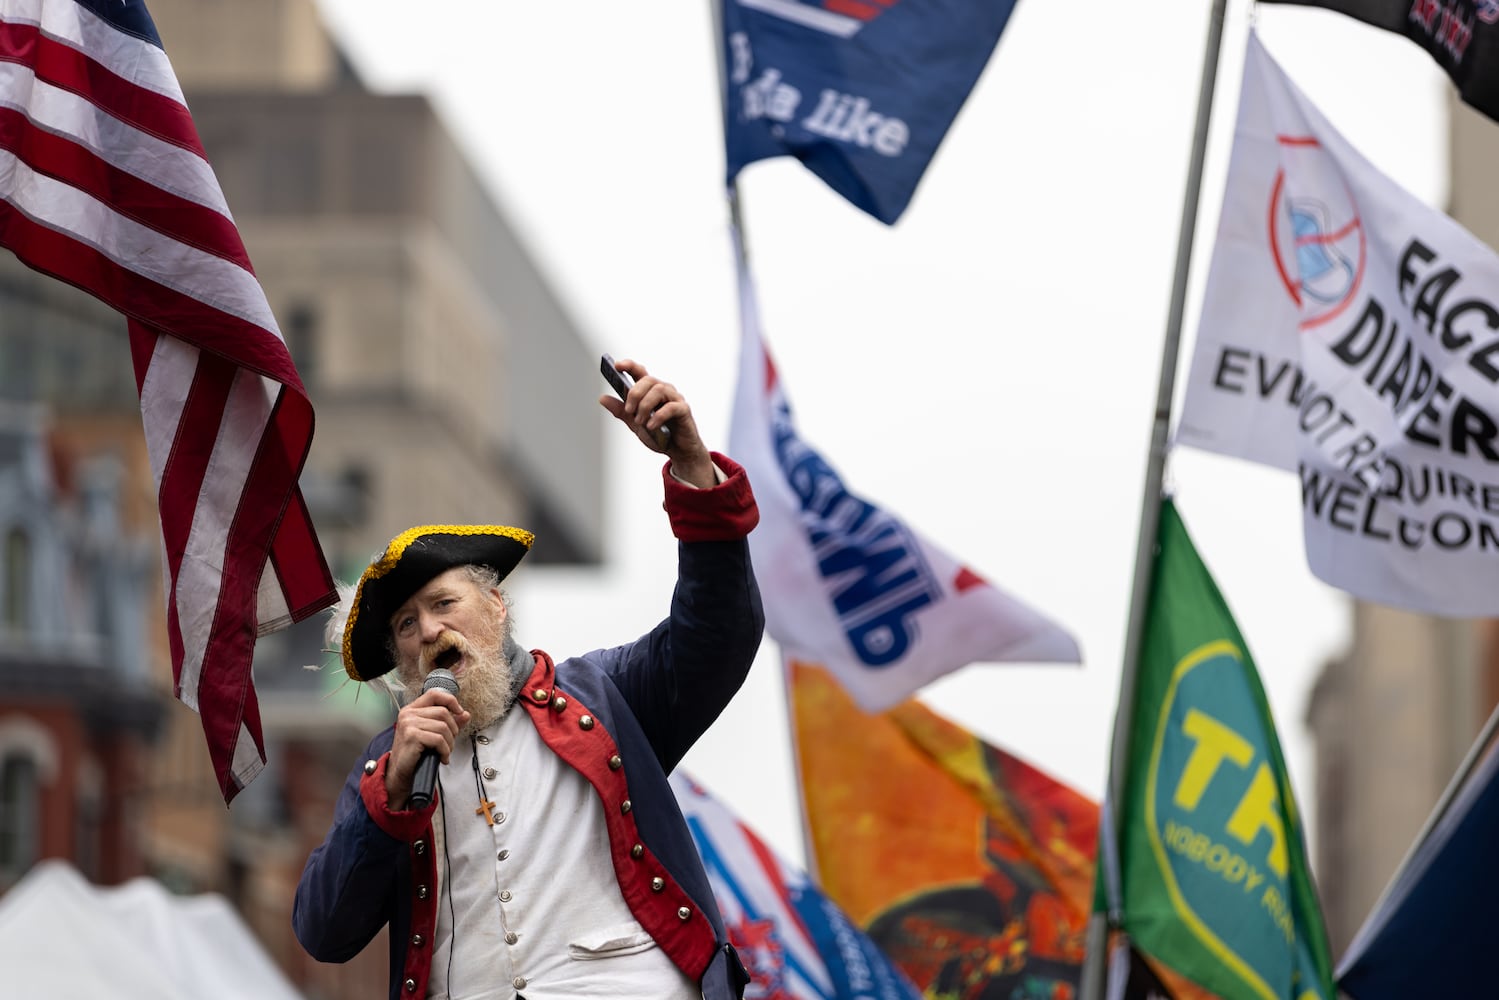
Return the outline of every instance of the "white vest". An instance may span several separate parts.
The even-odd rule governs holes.
[[[437,923],[428,996],[456,1000],[510,1000],[519,992],[528,1000],[568,1000],[579,997],[608,997],[617,1000],[694,1000],[702,995],[632,916],[616,882],[601,804],[592,786],[547,747],[524,711],[513,710],[472,739],[462,738],[440,771],[441,805],[433,817],[439,890]],[[480,784],[492,806],[493,827],[485,821],[479,795]]]

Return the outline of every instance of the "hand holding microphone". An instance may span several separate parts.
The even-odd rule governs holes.
[[[456,700],[460,687],[451,671],[439,668],[431,671],[424,680],[421,696],[402,709],[398,716],[391,760],[386,773],[387,795],[393,809],[404,799],[406,809],[419,810],[427,808],[432,802],[435,791],[438,765],[447,759],[459,729],[469,714],[460,707],[449,708],[448,698],[428,697],[433,692],[442,692]],[[410,761],[417,754],[414,766]]]

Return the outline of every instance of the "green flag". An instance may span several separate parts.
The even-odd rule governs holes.
[[[1336,996],[1325,929],[1306,862],[1303,833],[1271,715],[1255,666],[1220,592],[1196,552],[1174,505],[1167,499],[1161,510],[1158,545],[1129,733],[1127,767],[1118,825],[1123,928],[1142,950],[1227,1000],[1331,1000]]]

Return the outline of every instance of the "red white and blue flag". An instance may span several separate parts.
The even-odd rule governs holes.
[[[679,769],[670,780],[713,888],[729,937],[751,977],[744,1000],[920,1000],[920,993],[865,934],[801,872],[779,858],[729,810]]]
[[[765,607],[767,631],[786,657],[824,664],[865,711],[880,711],[896,704],[930,681],[973,662],[1078,663],[1081,655],[1073,635],[1053,621],[990,583],[976,572],[921,537],[900,518],[852,492],[827,460],[799,436],[783,386],[761,334],[756,297],[743,255],[738,259],[743,347],[730,436],[731,451],[753,480],[762,521],[748,539]]]
[[[168,629],[177,697],[201,715],[216,774],[227,802],[264,767],[264,746],[250,670],[255,639],[329,606],[335,599],[333,584],[297,483],[311,440],[314,413],[221,192],[149,13],[140,0],[0,0],[0,243],[31,267],[87,291],[126,315],[162,524]]]

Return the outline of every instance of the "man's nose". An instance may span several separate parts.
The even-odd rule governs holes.
[[[418,625],[421,641],[426,644],[433,641],[446,629],[441,617],[430,611],[420,611],[418,615]]]

